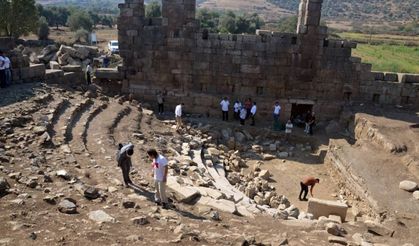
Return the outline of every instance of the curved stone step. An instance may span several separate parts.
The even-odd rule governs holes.
[[[85,99],[80,103],[75,105],[74,109],[71,114],[67,119],[67,122],[64,135],[64,141],[65,143],[69,143],[73,138],[73,129],[81,117],[84,112],[89,110],[93,103],[94,102],[90,99]]]

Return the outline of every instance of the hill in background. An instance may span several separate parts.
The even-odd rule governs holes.
[[[323,15],[325,19],[335,21],[369,21],[373,22],[382,21],[410,21],[419,19],[419,0],[367,0],[341,0],[337,1],[333,0],[324,0],[323,7]],[[267,21],[273,21],[285,16],[297,13],[300,0],[197,0],[198,7],[219,10],[230,10],[247,13],[252,12],[258,13]],[[88,6],[97,5],[102,7],[117,8],[117,4],[125,0],[38,0],[37,2],[43,4],[58,4],[82,6]],[[146,0],[145,2],[150,2],[150,0]]]

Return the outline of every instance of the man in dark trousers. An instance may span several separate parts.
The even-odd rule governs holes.
[[[318,183],[321,181],[317,178],[313,177],[305,177],[301,183],[300,181],[301,190],[299,196],[299,200],[307,200],[308,188],[310,185],[310,193],[313,198],[313,189],[316,183]],[[304,191],[304,195],[303,198],[301,198],[301,197]]]
[[[124,145],[120,143],[119,145],[119,149],[117,153],[117,162],[122,171],[125,186],[127,189],[131,183],[132,185],[132,181],[131,181],[129,176],[130,170],[132,166],[131,158],[134,152],[133,149],[134,149],[134,145],[130,143]]]

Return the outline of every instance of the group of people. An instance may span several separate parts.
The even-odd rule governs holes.
[[[255,124],[255,118],[257,110],[257,106],[256,102],[252,102],[252,98],[247,98],[243,104],[238,100],[236,100],[233,106],[234,116],[235,120],[239,120],[241,125],[245,125],[245,121],[250,118],[252,121],[250,125],[254,126]],[[222,114],[222,120],[224,121],[228,121],[228,116],[230,103],[227,97],[224,97],[222,101],[220,103]]]
[[[12,81],[12,68],[10,59],[1,51],[0,52],[0,86],[1,88],[5,88],[11,85]]]
[[[152,171],[151,174],[154,180],[155,190],[155,201],[158,205],[163,207],[164,209],[168,209],[169,207],[168,199],[166,193],[166,186],[168,174],[168,160],[164,156],[160,154],[154,149],[149,149],[147,152],[148,157],[152,163],[151,167]],[[120,143],[118,149],[116,158],[118,166],[120,167],[122,172],[124,183],[127,188],[133,185],[133,183],[130,178],[129,175],[132,165],[132,161],[131,159],[134,153],[134,145],[130,143],[124,145]]]

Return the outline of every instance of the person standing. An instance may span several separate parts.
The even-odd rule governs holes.
[[[121,168],[124,182],[126,188],[128,188],[131,183],[132,185],[132,181],[131,181],[129,176],[130,170],[132,166],[131,158],[134,152],[134,145],[130,143],[124,145],[120,143],[119,145],[119,149],[117,153],[117,158],[118,167],[120,167]]]
[[[305,118],[305,128],[304,132],[307,134],[309,134],[309,124],[311,120],[311,111],[309,110],[306,115]]]
[[[274,126],[273,124],[274,130],[280,130],[280,117],[281,107],[278,101],[276,101],[274,106],[273,107],[273,112]]]
[[[91,83],[91,77],[93,73],[93,70],[91,66],[90,65],[89,63],[86,68],[85,74],[86,80],[87,85],[90,85]]]
[[[178,130],[183,127],[182,116],[183,105],[185,104],[181,103],[180,104],[176,106],[175,111],[176,128],[176,130]]]
[[[1,50],[0,52],[0,86],[1,88],[5,88],[6,87],[6,83],[5,66],[5,61],[4,54]]]
[[[227,98],[228,97],[224,97],[222,101],[220,102],[222,113],[222,120],[224,121],[228,121],[228,116],[229,106],[230,104]]]
[[[251,126],[254,126],[255,124],[255,117],[257,110],[256,102],[254,102],[252,107],[251,109],[251,113],[250,111],[252,120]]]
[[[154,179],[156,192],[155,193],[155,201],[158,205],[162,205],[164,209],[168,209],[168,200],[166,194],[166,187],[168,171],[168,165],[167,167],[168,162],[166,158],[158,153],[155,149],[149,149],[147,152],[148,156],[152,161],[153,174]]]
[[[285,138],[286,142],[288,142],[290,138],[291,132],[292,134],[293,124],[291,120],[288,120],[286,124],[285,133]]]
[[[307,200],[308,188],[310,185],[310,193],[313,198],[313,191],[315,184],[319,183],[320,181],[320,179],[312,177],[305,177],[300,183],[301,188],[299,196],[299,200]],[[303,192],[304,194],[303,198],[301,198]]]
[[[278,101],[276,101],[274,106],[273,109],[274,109],[273,112],[273,117],[275,122],[278,122],[280,118],[281,107]]]
[[[10,86],[12,83],[12,75],[11,62],[9,58],[10,57],[4,56],[5,64],[5,82],[6,86]]]
[[[247,116],[246,120],[249,116],[250,117],[251,114],[252,102],[251,98],[249,98],[245,101],[244,106],[247,111]]]
[[[239,120],[240,118],[240,111],[242,107],[242,103],[241,105],[240,101],[236,100],[234,106],[233,105],[234,109],[234,116],[235,120]]]
[[[245,121],[247,117],[247,111],[245,107],[242,107],[240,111],[240,116],[239,114],[240,119],[240,123],[241,125],[245,125]]]
[[[158,111],[158,113],[159,115],[164,113],[164,101],[163,94],[160,90],[157,94]]]
[[[309,121],[309,132],[308,130],[309,135],[313,135],[313,129],[315,125],[315,119],[316,121],[314,110],[311,114],[311,117]]]

